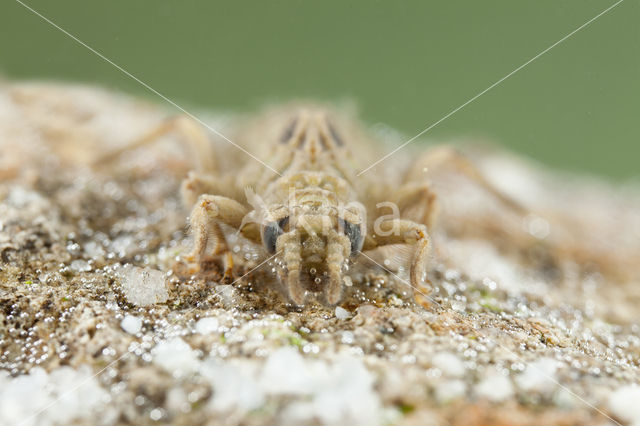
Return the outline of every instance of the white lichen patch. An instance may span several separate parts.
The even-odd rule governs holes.
[[[636,426],[640,425],[640,385],[635,384],[622,387],[611,393],[608,400],[608,407],[614,415],[633,426]]]
[[[207,335],[218,331],[219,327],[219,322],[217,318],[213,317],[205,317],[207,318],[202,318],[198,320],[195,326],[196,332],[197,332],[203,335]]]
[[[163,340],[152,349],[153,362],[176,378],[180,378],[198,371],[198,357],[196,353],[185,341],[178,337],[167,340]]]
[[[465,368],[463,362],[454,354],[446,352],[441,352],[443,353],[438,353],[433,356],[432,361],[433,365],[441,371],[443,375],[456,378],[462,377],[465,373]]]
[[[504,375],[497,372],[493,372],[484,378],[475,387],[475,393],[477,397],[486,399],[492,402],[499,402],[507,400],[512,397],[514,393],[513,386],[510,379]]]
[[[516,377],[516,382],[519,388],[524,391],[529,393],[533,392],[542,393],[550,393],[558,384],[558,380],[556,376],[556,371],[559,363],[556,360],[548,358],[541,358],[541,359],[528,363],[523,373]]]
[[[0,372],[0,424],[7,425],[54,425],[69,424],[79,419],[85,419],[98,414],[100,409],[109,401],[109,393],[104,389],[93,375],[92,368],[85,366],[77,370],[70,367],[63,367],[55,369],[48,373],[41,368],[35,368],[28,374],[13,378]],[[114,422],[116,418],[102,418],[108,422]]]

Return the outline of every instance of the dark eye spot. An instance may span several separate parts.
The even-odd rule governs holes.
[[[268,222],[262,229],[262,240],[265,247],[269,254],[273,254],[276,250],[276,246],[277,238],[284,232],[284,228],[288,222],[289,218],[288,216],[278,221]]]
[[[344,142],[342,138],[336,130],[331,123],[328,123],[328,127],[332,137],[338,146],[343,146]]]
[[[296,118],[286,127],[283,133],[280,138],[280,142],[282,143],[286,143],[290,140],[293,135],[298,119]]]
[[[351,241],[351,253],[352,255],[360,251],[362,248],[364,240],[361,228],[359,225],[356,225],[349,222],[340,218],[339,223],[341,229],[344,233]]]

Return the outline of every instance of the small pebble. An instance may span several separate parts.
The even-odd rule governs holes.
[[[432,364],[437,368],[441,370],[443,374],[450,377],[454,377],[458,378],[463,376],[465,372],[465,368],[463,362],[455,355],[451,353],[447,352],[442,352],[435,355],[432,359]]]
[[[237,305],[237,290],[233,286],[229,285],[217,285],[214,291],[220,298],[221,303],[227,308],[231,308]]]
[[[71,269],[77,272],[86,272],[91,271],[92,268],[88,262],[84,260],[74,260],[70,265]]]
[[[123,330],[130,334],[134,335],[141,331],[142,325],[142,319],[138,317],[130,315],[126,315],[120,324]]]
[[[494,373],[483,380],[475,387],[475,392],[478,397],[486,399],[492,402],[500,402],[512,397],[513,395],[513,387],[509,378],[498,373]]]
[[[205,335],[213,333],[217,331],[219,327],[219,322],[217,318],[211,317],[202,318],[198,320],[195,326],[196,332],[200,334]]]
[[[190,374],[198,370],[199,362],[197,354],[185,341],[178,337],[168,340],[164,340],[157,344],[152,350],[153,360],[155,363],[177,378],[185,377]]]
[[[446,403],[464,396],[466,392],[466,384],[461,380],[451,380],[438,384],[435,390],[437,400],[441,403]]]
[[[147,306],[153,304],[166,302],[168,298],[168,292],[165,279],[165,274],[161,271],[149,268],[140,268],[127,264],[117,269],[116,274],[121,278],[121,285],[125,296],[128,302],[138,306]]]
[[[335,312],[335,314],[338,319],[345,320],[351,317],[350,313],[345,309],[341,307],[336,307]]]
[[[556,371],[558,366],[558,362],[551,358],[543,358],[527,364],[525,371],[520,375],[516,377],[516,383],[521,390],[528,392],[538,392],[543,393],[550,392],[557,386]]]

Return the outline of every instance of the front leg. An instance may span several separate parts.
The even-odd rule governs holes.
[[[182,182],[181,187],[181,195],[184,206],[194,206],[199,196],[206,194],[214,194],[233,199],[240,199],[244,195],[239,192],[236,186],[235,177],[230,175],[226,176],[218,177],[209,174],[205,174],[191,171]]]
[[[213,146],[202,126],[186,115],[181,115],[164,120],[148,132],[137,139],[120,148],[99,156],[93,160],[93,166],[103,166],[117,160],[127,153],[138,148],[154,143],[163,137],[172,133],[176,133],[182,136],[184,141],[191,147],[193,157],[196,161],[196,169],[202,172],[215,173],[217,168]]]
[[[424,182],[428,176],[435,174],[447,168],[451,169],[465,176],[472,181],[505,206],[514,212],[520,215],[525,215],[531,212],[515,200],[501,191],[490,182],[474,163],[456,149],[448,146],[439,146],[431,149],[426,152],[417,159],[409,169],[404,178],[404,184],[415,182]]]
[[[420,224],[426,225],[428,231],[433,232],[438,209],[437,198],[429,183],[424,182],[409,182],[399,188],[393,199],[397,206],[400,216]]]
[[[430,240],[428,235],[426,226],[409,220],[398,219],[377,220],[374,224],[372,232],[366,237],[363,250],[371,250],[382,246],[396,244],[409,244],[414,246],[414,252],[411,260],[410,269],[410,284],[416,290],[423,288],[423,282],[426,271],[426,265],[430,249]]]
[[[221,196],[204,194],[199,197],[191,213],[189,221],[191,231],[194,237],[194,244],[193,251],[186,257],[187,261],[195,263],[201,268],[210,259],[218,255],[223,255],[225,264],[225,276],[230,276],[232,267],[231,254],[224,234],[220,226],[221,222],[239,230],[247,238],[257,243],[261,242],[256,224],[249,224],[241,229],[243,217],[249,212],[247,208],[233,199]],[[207,247],[212,244],[211,254],[207,254]]]

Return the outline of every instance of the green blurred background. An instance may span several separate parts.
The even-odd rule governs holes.
[[[448,1],[435,2],[311,1],[229,2],[149,0],[73,1],[23,0],[32,7],[168,97],[184,105],[241,111],[254,109],[266,102],[303,97],[325,100],[354,100],[367,123],[383,122],[411,137],[613,4],[614,0]],[[639,177],[640,138],[637,124],[640,105],[640,7],[639,0],[627,0],[430,131],[422,139],[446,142],[460,136],[486,138],[555,167],[597,174],[619,180]],[[163,101],[13,0],[3,0],[0,6],[0,72],[9,78],[48,79],[94,83]]]

